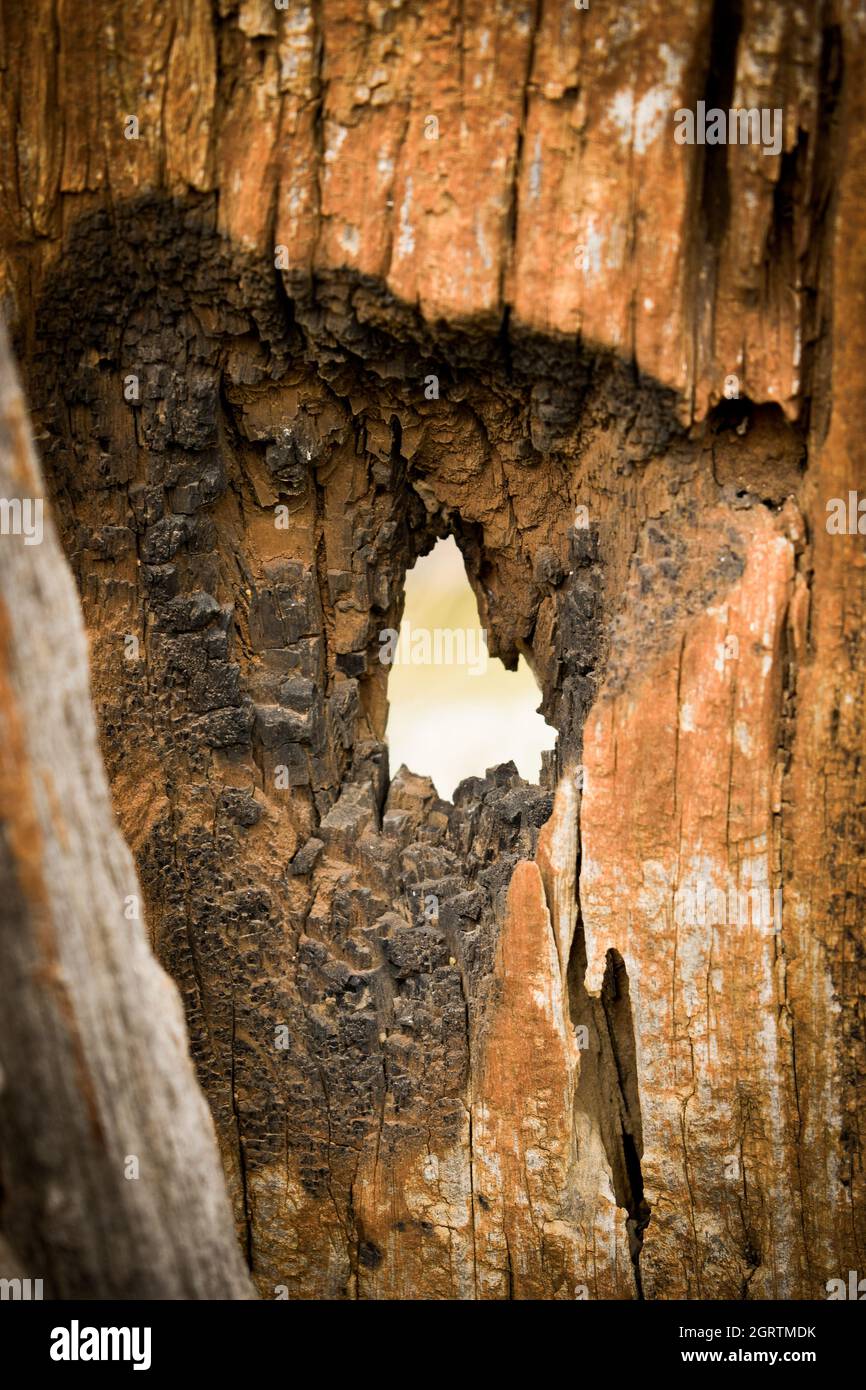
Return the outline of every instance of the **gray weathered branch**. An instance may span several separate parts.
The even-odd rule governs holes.
[[[131,856],[115,824],[89,699],[87,645],[74,584],[48,516],[39,540],[38,509],[14,504],[41,499],[44,487],[4,329],[0,328],[0,498],[5,502],[0,549],[0,985],[3,997],[0,1037],[0,1226],[18,1264],[30,1279],[42,1279],[45,1297],[242,1298],[253,1296],[235,1236],[212,1121],[194,1075],[178,993],[151,954],[139,910],[140,892]]]

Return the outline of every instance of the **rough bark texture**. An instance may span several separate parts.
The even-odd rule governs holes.
[[[308,1297],[819,1297],[827,1279],[863,1265],[862,1030],[864,563],[861,538],[827,534],[826,501],[863,485],[863,21],[845,4],[662,5],[371,3],[99,3],[93,17],[41,1],[5,5],[0,279],[36,413],[49,485],[92,637],[93,688],[115,807],[142,879],[155,948],[182,990],[197,1065],[216,1121],[240,1235],[261,1293]],[[463,784],[450,805],[405,770],[389,777],[378,632],[399,622],[405,569],[443,534],[456,535],[495,655],[529,658],[561,739],[544,787],[527,787],[507,765]],[[672,111],[703,98],[711,105],[784,108],[784,151],[675,145]],[[783,893],[779,923],[679,922],[676,894],[701,881]]]
[[[0,559],[0,974],[3,990],[0,1071],[0,1277],[41,1280],[44,1297],[240,1298],[254,1295],[234,1237],[211,1120],[193,1073],[178,993],[154,960],[136,907],[141,897],[131,857],[115,825],[89,700],[86,640],[74,584],[50,523],[41,544],[28,546],[20,536],[2,536]],[[42,496],[42,477],[32,450],[24,403],[11,366],[5,332],[0,325],[0,493],[5,499]]]

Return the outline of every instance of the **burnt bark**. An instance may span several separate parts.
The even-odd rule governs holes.
[[[211,1122],[190,1063],[179,997],[150,952],[142,922],[141,894],[132,859],[115,825],[89,698],[86,640],[73,581],[48,517],[42,530],[5,534],[0,551],[0,972],[3,986],[3,1020],[0,1032],[0,1221],[5,1239],[0,1254],[2,1278],[40,1281],[44,1297],[184,1298],[251,1297],[253,1293],[236,1244]],[[0,493],[6,500],[41,501],[44,490],[5,336],[0,327]]]

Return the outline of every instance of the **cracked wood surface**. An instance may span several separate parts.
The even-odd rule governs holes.
[[[862,484],[862,24],[851,6],[684,6],[448,5],[205,3],[99,5],[99,19],[40,3],[1,12],[0,280],[37,421],[49,488],[92,638],[93,691],[115,808],[140,872],[154,947],[181,988],[195,1061],[214,1116],[241,1243],[264,1297],[812,1297],[862,1259],[862,924],[863,558],[857,539],[826,534],[825,502]],[[445,533],[457,536],[494,654],[531,662],[560,747],[538,788],[503,767],[464,784],[451,806],[423,779],[386,766],[387,673],[377,659],[379,630],[399,625],[405,569]],[[784,108],[784,153],[674,145],[671,112],[703,98]],[[701,879],[782,894],[781,926],[677,921],[677,901]],[[729,373],[738,373],[742,401],[719,401]],[[122,138],[127,114],[139,115],[141,139]],[[130,372],[141,382],[137,403],[122,396]]]
[[[485,319],[552,335],[581,336],[633,356],[641,369],[680,393],[687,413],[721,397],[726,375],[738,373],[743,393],[796,412],[809,391],[815,334],[813,290],[824,269],[826,206],[836,153],[830,112],[839,78],[839,25],[858,38],[854,7],[763,3],[713,7],[708,0],[575,9],[572,0],[543,5],[516,0],[385,4],[335,0],[276,9],[271,0],[224,0],[215,11],[206,1],[103,3],[93,15],[45,0],[27,6],[6,0],[0,34],[0,70],[6,71],[6,120],[15,131],[2,153],[4,239],[49,237],[56,251],[74,207],[162,190],[178,195],[219,193],[218,230],[238,246],[264,255],[286,246],[291,279],[347,268],[380,282],[400,301],[418,305],[428,322]],[[784,154],[769,159],[758,146],[705,147],[673,143],[672,112],[709,94],[735,106],[784,109]],[[28,285],[13,264],[7,286],[17,301]],[[129,113],[139,118],[139,139],[124,138]],[[98,96],[91,82],[94,56],[101,66]]]

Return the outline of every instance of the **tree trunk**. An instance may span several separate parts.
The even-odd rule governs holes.
[[[5,534],[0,545],[0,973],[4,995],[0,1048],[1,1277],[40,1280],[47,1297],[207,1298],[252,1296],[225,1198],[213,1128],[189,1059],[182,1010],[174,987],[152,957],[141,920],[139,887],[131,857],[115,825],[89,698],[86,643],[75,587],[50,522],[40,527],[32,510],[25,535]],[[44,495],[41,474],[32,450],[24,405],[0,325],[0,496],[30,504]]]
[[[94,12],[7,2],[1,31],[0,280],[33,407],[51,499],[91,637],[93,695],[115,810],[141,878],[153,946],[182,993],[195,1062],[214,1117],[241,1241],[263,1297],[452,1298],[813,1298],[862,1260],[864,673],[862,539],[828,530],[828,504],[862,488],[864,207],[862,25],[848,4],[642,5],[379,3],[101,0]],[[459,543],[493,655],[530,660],[560,740],[541,787],[528,786],[505,764],[442,801],[426,778],[388,768],[382,631],[399,626],[405,570],[447,533]],[[697,105],[780,111],[779,144],[677,144],[674,112]],[[46,697],[32,673],[33,721]]]

